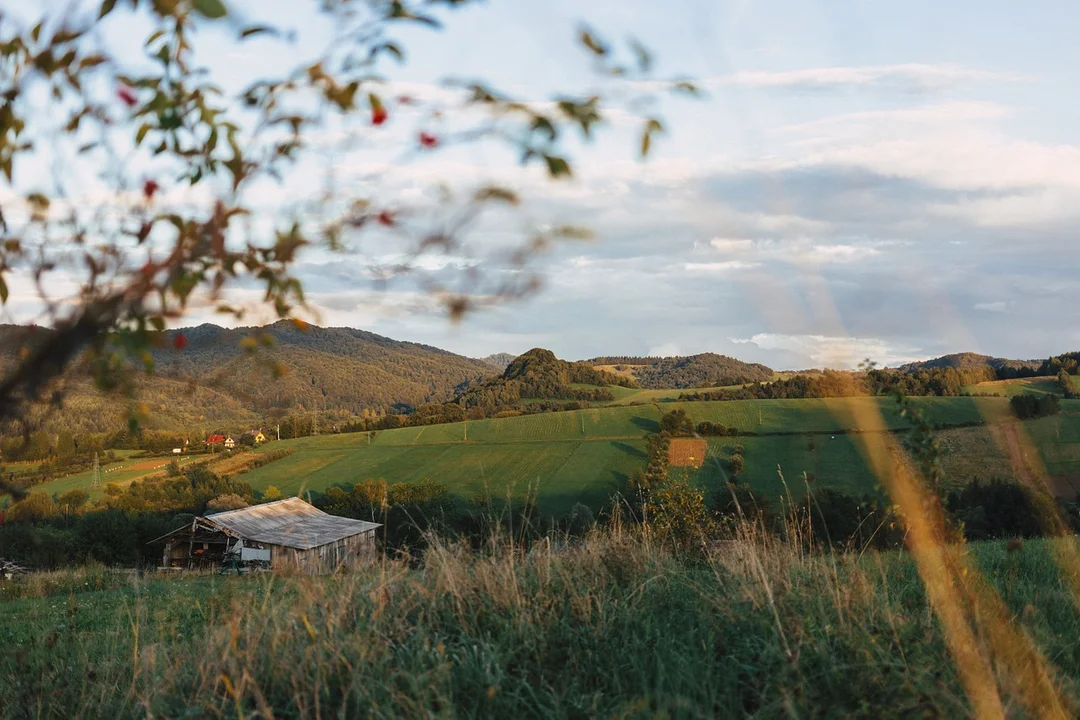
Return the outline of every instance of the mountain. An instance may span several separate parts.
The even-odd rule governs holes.
[[[899,371],[911,373],[923,370],[942,368],[952,368],[963,371],[977,370],[988,367],[997,372],[1004,369],[1021,370],[1038,370],[1044,361],[1036,360],[1018,360],[995,357],[969,352],[963,352],[946,355],[928,360],[909,363],[899,367]]]
[[[585,361],[594,367],[621,375],[632,377],[643,389],[675,389],[734,385],[771,380],[775,373],[770,367],[756,363],[746,363],[730,357],[713,353],[704,353],[690,356],[668,357],[605,356]]]
[[[139,401],[147,405],[151,427],[173,430],[208,421],[230,426],[252,424],[269,412],[293,409],[342,411],[356,415],[367,409],[407,409],[426,402],[451,400],[457,387],[494,374],[491,365],[425,345],[399,341],[351,328],[299,327],[285,320],[266,327],[226,329],[209,324],[166,332],[160,347],[152,351],[154,372],[148,376],[139,371]],[[123,398],[103,397],[92,388],[87,372],[77,364],[66,382],[72,388],[62,414],[83,432],[114,430],[127,401]],[[45,340],[52,330],[0,325],[0,372],[16,363],[20,346]]]
[[[186,346],[180,351],[168,349],[155,352],[156,371],[170,377],[191,379],[241,398],[247,406],[260,410],[275,408],[340,409],[355,413],[374,407],[413,406],[452,399],[456,386],[493,374],[487,364],[423,344],[398,341],[358,329],[307,326],[304,330],[285,320],[262,328],[224,329],[210,324],[173,332],[185,334]]]
[[[499,372],[503,372],[506,368],[517,356],[510,353],[495,353],[480,359],[480,361],[495,369]]]

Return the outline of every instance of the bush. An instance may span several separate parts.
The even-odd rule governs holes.
[[[282,495],[279,489],[275,485],[270,485],[263,491],[262,498],[263,502],[272,502],[281,499]]]
[[[42,492],[33,492],[7,510],[6,515],[7,520],[18,522],[35,522],[50,519],[57,515],[58,509],[51,496]]]
[[[712,525],[702,490],[684,480],[669,480],[653,490],[650,498],[648,519],[662,540],[684,549],[697,545],[712,535]]]
[[[732,481],[715,491],[713,498],[713,511],[719,520],[730,526],[746,521],[767,528],[771,528],[775,518],[773,509],[766,499],[755,496],[747,484],[736,481]]]
[[[730,471],[733,476],[737,476],[744,470],[744,457],[740,454],[736,453],[731,456],[728,461],[728,466]]]
[[[95,560],[108,565],[131,564],[138,560],[140,549],[140,545],[134,525],[122,512],[115,510],[88,513],[81,517],[76,527],[76,535],[80,559]]]
[[[1035,499],[1032,493],[1027,487],[1014,483],[997,481],[985,483],[976,481],[949,494],[946,500],[946,508],[956,520],[962,522],[965,537],[970,540],[980,540],[1013,537],[1035,537],[1041,535],[1041,525]]]
[[[787,531],[796,536],[790,538],[807,546],[843,549],[861,549],[865,547],[884,549],[899,547],[903,540],[902,524],[890,506],[881,501],[869,499],[860,500],[834,489],[826,488],[808,494],[801,502],[792,508],[788,518]]]
[[[1061,412],[1060,398],[1056,395],[1045,395],[1039,396],[1026,393],[1014,396],[1010,400],[1010,405],[1015,415],[1020,419],[1029,419],[1055,415]]]
[[[237,494],[233,493],[229,493],[215,497],[206,503],[206,513],[213,513],[229,511],[248,507],[248,503],[244,498]]]

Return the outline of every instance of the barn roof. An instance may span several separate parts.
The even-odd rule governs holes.
[[[208,515],[199,519],[202,524],[214,526],[230,535],[258,542],[305,550],[320,546],[363,533],[375,530],[379,524],[330,515],[296,497],[234,510]]]

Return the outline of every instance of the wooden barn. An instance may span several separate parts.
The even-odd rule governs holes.
[[[313,574],[328,573],[371,561],[375,553],[375,532],[379,524],[330,515],[299,498],[288,498],[282,500],[195,518],[192,523],[156,539],[153,543],[164,542],[163,565],[167,567],[217,567],[229,553],[245,562],[264,562],[274,569]]]

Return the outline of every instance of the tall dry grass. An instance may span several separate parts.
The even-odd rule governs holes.
[[[683,717],[964,717],[973,712],[912,559],[900,553],[817,555],[742,525],[731,540],[694,552],[674,551],[646,531],[616,522],[579,540],[563,537],[522,547],[506,536],[494,538],[481,552],[435,538],[419,562],[388,558],[358,572],[331,578],[279,577],[128,578],[122,585],[78,592],[74,584],[53,583],[55,594],[0,603],[0,641],[8,648],[0,665],[0,712],[6,715],[63,716],[396,717],[443,716],[532,717],[660,716]],[[1066,713],[1074,714],[1080,656],[1075,639],[1080,628],[1067,584],[1053,561],[1050,544],[1074,540],[1036,541],[1016,550],[997,543],[958,549],[997,588],[1011,614],[1009,621],[1053,661],[1052,678]],[[1010,716],[1044,716],[1000,660],[973,601],[964,607],[965,617]]]

